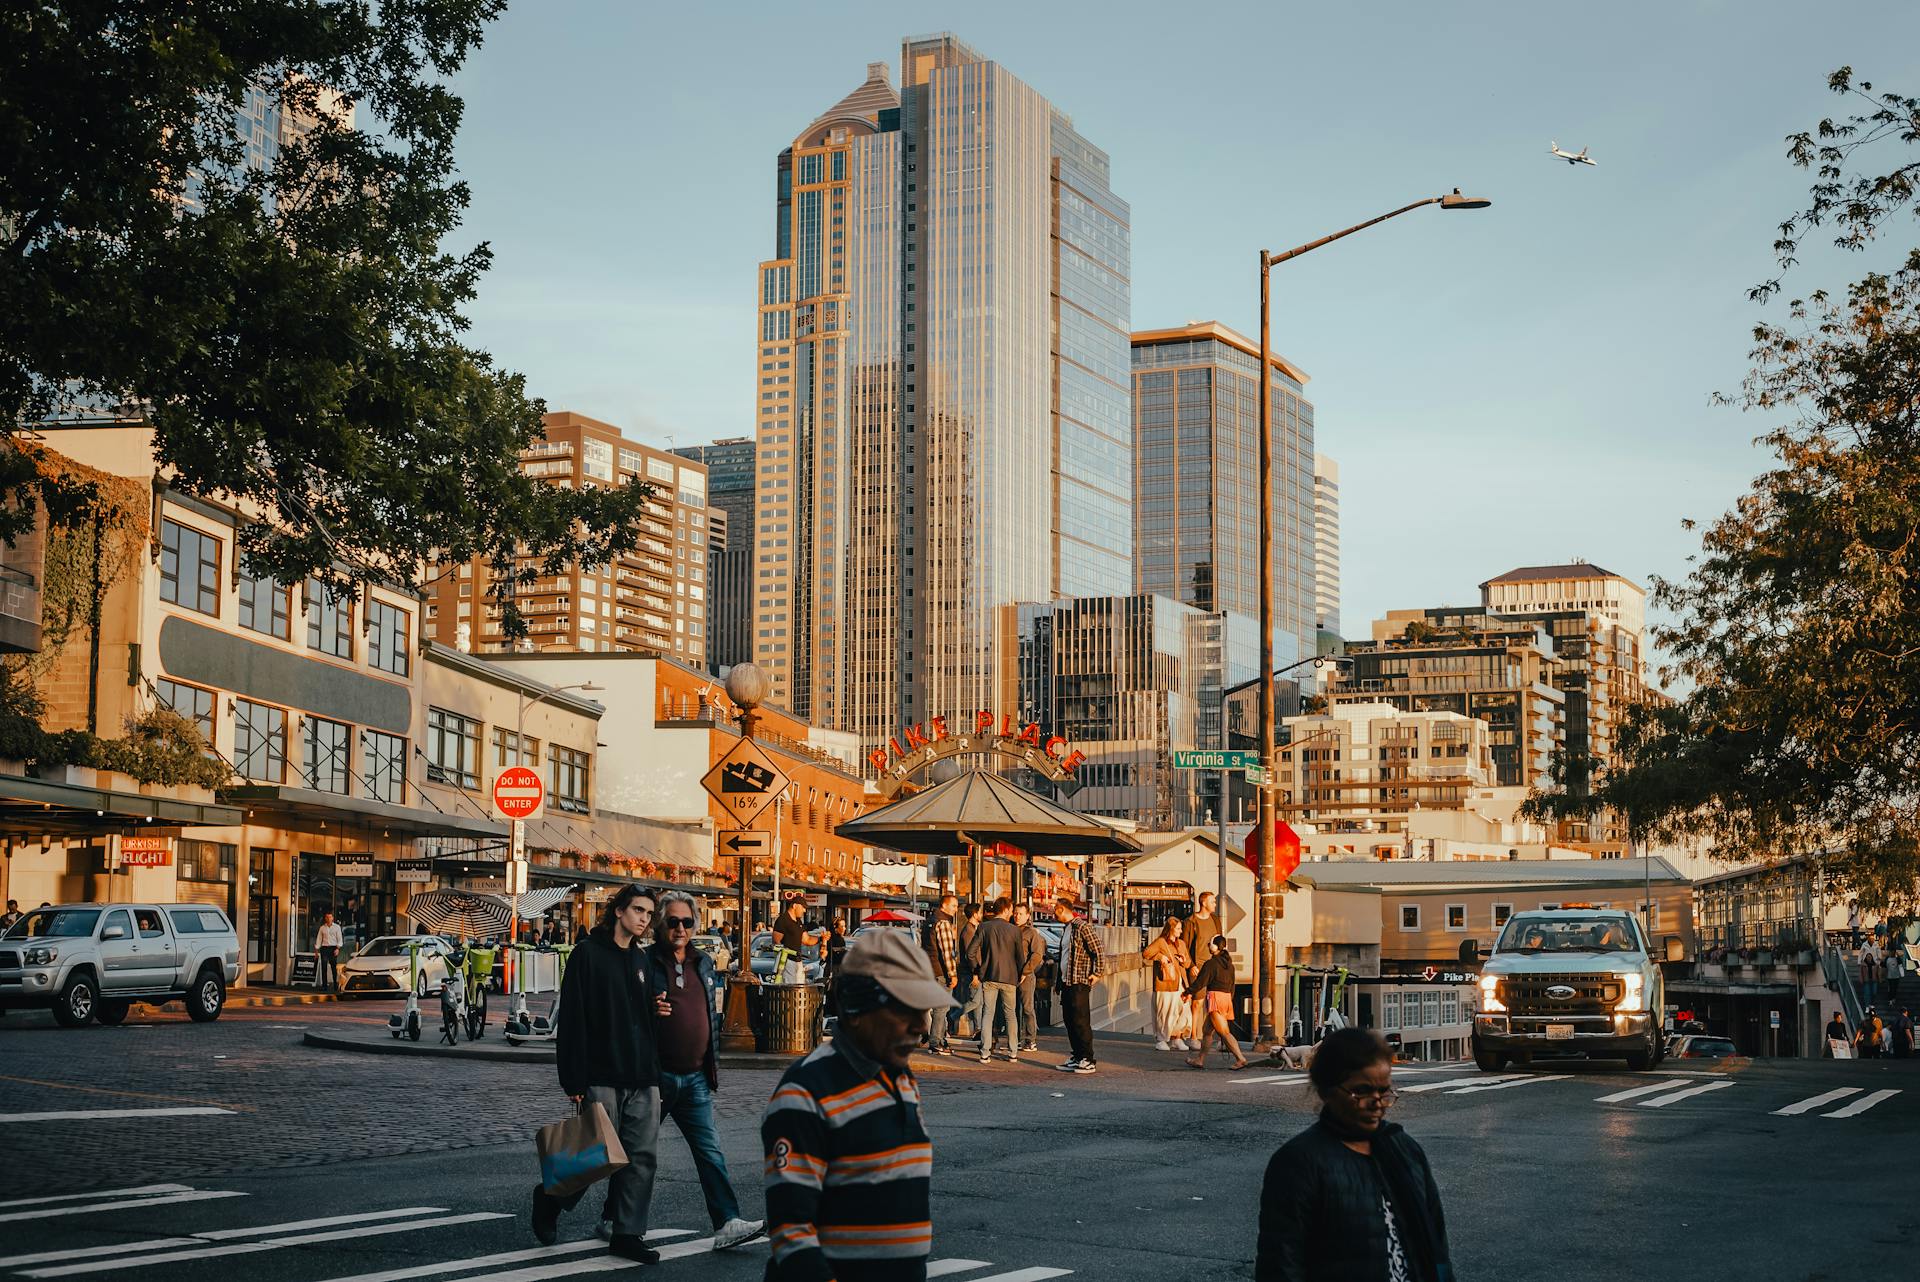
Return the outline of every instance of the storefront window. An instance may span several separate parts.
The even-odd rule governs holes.
[[[328,912],[342,928],[345,944],[342,957],[349,956],[371,938],[397,933],[393,862],[373,862],[371,876],[336,877],[337,860],[331,855],[303,853],[295,857],[294,948],[296,952],[312,951],[319,926]]]

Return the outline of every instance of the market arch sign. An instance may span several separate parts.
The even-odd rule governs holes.
[[[1075,772],[1086,756],[1069,748],[1061,736],[1043,734],[1037,722],[1016,728],[1012,716],[998,718],[990,709],[975,712],[971,732],[953,732],[945,716],[932,717],[928,722],[911,724],[869,754],[868,761],[880,776],[879,789],[883,797],[892,798],[910,777],[941,760],[964,755],[995,755],[1017,761],[1061,786],[1069,795],[1079,787]]]

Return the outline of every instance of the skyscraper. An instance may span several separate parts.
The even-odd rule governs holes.
[[[1133,334],[1132,343],[1137,591],[1173,597],[1201,609],[1259,616],[1258,501],[1258,346],[1216,321]],[[1303,395],[1308,375],[1276,354],[1272,357],[1274,502],[1274,660],[1277,668],[1315,654],[1316,588],[1313,406]]]
[[[1314,459],[1314,570],[1317,630],[1338,637],[1340,630],[1340,600],[1341,594],[1339,469],[1337,461],[1324,454],[1315,454]]]
[[[818,724],[856,731],[870,742],[939,711],[992,706],[995,672],[1009,662],[993,627],[993,609],[1012,602],[1130,591],[1132,477],[1127,400],[1129,209],[1108,187],[1108,159],[1037,91],[949,35],[905,41],[900,92],[873,63],[865,82],[807,126],[777,160],[776,256],[760,265],[754,658],[771,674],[774,700]]]
[[[756,442],[749,437],[732,437],[709,444],[677,448],[674,454],[705,464],[708,470],[708,499],[711,512],[724,512],[726,535],[724,542],[710,550],[708,565],[708,669],[717,674],[735,664],[752,659],[751,626],[753,607],[753,547],[755,535]]]

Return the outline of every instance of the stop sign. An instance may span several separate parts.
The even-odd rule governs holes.
[[[493,801],[496,812],[508,819],[525,819],[533,817],[541,811],[544,801],[544,784],[536,770],[522,766],[505,768],[497,775],[493,785]]]
[[[1276,818],[1274,822],[1273,848],[1275,868],[1266,871],[1274,882],[1283,881],[1300,866],[1302,851],[1302,843],[1297,833],[1283,820]],[[1258,830],[1257,826],[1245,837],[1244,852],[1248,866],[1257,878],[1261,875],[1257,842]]]

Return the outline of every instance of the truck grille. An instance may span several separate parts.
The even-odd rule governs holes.
[[[13,951],[0,952],[0,969],[18,969],[21,965],[21,953]]]
[[[1502,977],[1499,986],[1500,997],[1511,1013],[1533,1015],[1583,1015],[1610,1014],[1624,993],[1624,985],[1618,976],[1585,974],[1530,974]],[[1548,989],[1572,989],[1572,997],[1549,995]]]

